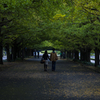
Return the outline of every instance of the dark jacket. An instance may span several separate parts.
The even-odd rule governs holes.
[[[44,60],[50,59],[49,58],[48,54],[45,54],[44,52],[43,56]]]

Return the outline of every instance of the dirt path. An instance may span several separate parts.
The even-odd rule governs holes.
[[[32,58],[32,59],[22,62],[10,68],[0,72],[0,100],[100,100],[100,73],[97,73],[80,65],[69,61],[63,60],[58,60],[56,66],[56,71],[54,72],[51,71],[51,62],[49,62],[48,69],[47,73],[43,71],[43,64],[41,64],[39,63],[40,59],[36,59]]]

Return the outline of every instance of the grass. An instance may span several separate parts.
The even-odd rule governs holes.
[[[94,66],[94,64],[90,62],[82,61],[73,59],[73,61],[74,61],[84,64]]]
[[[52,51],[53,50],[47,50],[47,52],[49,55]],[[58,54],[60,54],[60,51],[56,51],[56,50],[54,51]],[[39,53],[42,54],[46,51],[44,50]]]

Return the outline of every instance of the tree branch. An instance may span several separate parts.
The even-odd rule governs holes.
[[[100,16],[99,14],[95,14],[91,12],[90,12],[86,9],[89,9],[93,11],[93,10],[97,12],[97,11],[100,12],[96,9],[92,9],[85,7],[86,8],[82,7],[84,10],[93,15],[95,15]]]
[[[4,26],[5,25],[6,25],[14,19],[10,19],[12,20],[8,20],[0,22],[0,27]]]

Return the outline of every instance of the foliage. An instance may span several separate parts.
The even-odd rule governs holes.
[[[7,43],[12,44],[15,40],[18,42],[20,46],[24,47],[40,49],[43,48],[54,47],[57,49],[77,50],[81,48],[85,48],[89,47],[93,50],[97,46],[100,50],[100,27],[100,1],[98,0],[71,0],[71,3],[70,0],[31,0],[2,0],[4,1],[0,1],[0,23],[5,23],[2,27],[2,32],[1,30],[2,37],[0,37],[0,40],[4,40],[3,41],[4,46]],[[8,22],[6,22],[10,20],[12,21]]]

